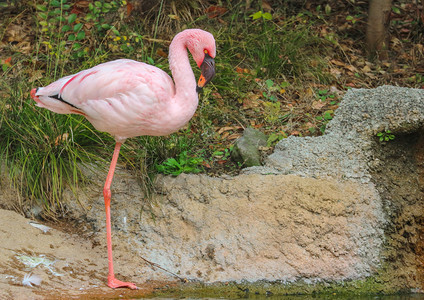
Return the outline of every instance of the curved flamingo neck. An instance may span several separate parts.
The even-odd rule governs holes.
[[[176,93],[175,97],[177,101],[182,101],[188,104],[187,102],[195,103],[195,106],[197,106],[198,100],[196,89],[196,82],[194,74],[190,64],[186,43],[189,38],[189,36],[186,32],[182,32],[175,36],[169,48],[169,63],[175,85]]]

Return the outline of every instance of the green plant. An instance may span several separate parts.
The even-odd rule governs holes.
[[[388,142],[395,139],[395,135],[389,130],[385,130],[387,131],[377,133],[377,137],[378,137],[380,142]]]
[[[100,56],[105,50],[119,48],[124,51],[134,50],[125,35],[121,40],[121,33],[113,24],[113,18],[109,17],[116,13],[123,4],[123,1],[95,1],[89,4],[88,12],[84,17],[80,16],[78,12],[73,12],[71,5],[67,0],[49,0],[41,4],[36,5],[37,12],[36,18],[39,29],[38,41],[40,46],[37,55],[44,59],[47,63],[47,69],[54,77],[63,75],[63,68],[67,61],[72,60],[82,60],[92,56],[96,57]],[[135,38],[140,42],[139,36],[135,33]],[[113,43],[107,43],[111,39]],[[96,51],[89,51],[96,48]]]
[[[281,115],[280,116],[281,108],[281,103],[279,102],[271,102],[267,101],[263,103],[264,107],[264,110],[265,120],[270,123],[273,124],[278,121]]]
[[[332,10],[330,5],[328,4],[326,4],[324,8],[324,11],[327,16],[329,16],[330,15]],[[316,12],[320,12],[321,10],[321,5],[318,5],[316,10],[318,11]]]
[[[353,24],[354,24],[360,20],[361,18],[362,17],[358,15],[352,16],[353,15],[349,15],[346,17],[346,21],[351,22]]]
[[[214,158],[222,160],[228,160],[230,158],[231,152],[233,148],[233,145],[232,145],[228,148],[226,148],[222,150],[216,150],[212,153],[211,157]]]
[[[12,68],[11,61],[12,57],[10,57],[6,59],[0,61],[1,68],[3,72],[6,72],[11,66]]]
[[[267,89],[267,91],[262,93],[262,94],[267,100],[275,102],[276,100],[277,102],[277,96],[276,98],[275,93],[278,89],[279,91],[279,87],[275,85],[273,80],[269,79],[265,81],[265,82]]]
[[[162,163],[156,166],[158,172],[165,174],[176,176],[182,173],[198,173],[202,171],[200,165],[203,161],[203,159],[198,157],[189,157],[186,150],[178,154],[176,158],[169,158]]]
[[[265,20],[272,20],[272,14],[267,12],[266,12],[259,11],[249,16],[253,19],[252,20],[262,19]]]
[[[332,110],[326,110],[321,116],[317,116],[316,119],[317,120],[321,122],[320,130],[323,135],[325,132],[326,127],[329,121],[331,121],[333,117],[334,113],[334,111]]]
[[[324,102],[328,100],[330,100],[330,104],[333,105],[337,103],[333,100],[337,97],[334,94],[330,93],[328,89],[322,89],[317,91],[317,98]]]
[[[409,83],[410,82],[413,82],[419,84],[420,84],[424,83],[424,76],[421,74],[418,73],[408,78]]]
[[[267,143],[267,147],[271,147],[273,146],[280,141],[285,138],[287,138],[287,136],[284,132],[281,132],[277,133],[272,133],[268,136]]]

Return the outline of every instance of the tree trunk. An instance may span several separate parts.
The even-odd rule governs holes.
[[[366,33],[366,38],[367,48],[368,54],[372,56],[377,56],[381,59],[387,59],[388,57],[389,36],[388,32],[390,21],[391,4],[391,0],[370,0],[369,7],[368,21]]]

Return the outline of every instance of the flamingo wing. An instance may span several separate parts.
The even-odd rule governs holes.
[[[39,106],[55,112],[64,114],[73,113],[84,115],[98,130],[108,132],[115,136],[124,136],[128,137],[143,134],[149,134],[149,132],[139,132],[143,127],[143,122],[146,122],[163,109],[175,94],[175,89],[172,79],[162,70],[147,64],[131,60],[123,59],[100,64],[94,67],[60,79],[43,88],[38,88],[33,96]],[[138,132],[131,133],[137,126]]]

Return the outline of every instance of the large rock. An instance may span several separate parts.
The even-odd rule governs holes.
[[[312,280],[338,280],[355,279],[371,275],[372,270],[380,266],[379,251],[383,241],[382,226],[384,222],[380,199],[373,188],[352,182],[346,183],[281,175],[262,176],[257,174],[250,174],[228,179],[212,178],[205,176],[183,175],[176,178],[165,177],[160,180],[161,196],[159,207],[154,211],[155,221],[147,219],[140,226],[140,230],[148,237],[143,252],[146,257],[185,277],[206,282],[247,280],[251,282],[262,280],[292,282],[301,278]]]
[[[277,280],[292,282],[302,278],[310,280],[340,280],[364,278],[380,266],[380,252],[384,239],[382,227],[385,221],[380,199],[372,184],[362,185],[352,181],[343,183],[332,180],[324,180],[285,175],[273,175],[265,176],[257,174],[243,175],[232,178],[214,178],[203,175],[189,175],[183,174],[177,177],[161,177],[157,183],[158,192],[153,207],[143,203],[141,196],[134,195],[133,182],[128,178],[114,182],[112,210],[113,227],[116,238],[114,242],[125,240],[137,254],[184,278],[199,280],[203,282]],[[80,197],[80,201],[90,207],[84,217],[90,219],[100,233],[100,239],[104,238],[104,225],[103,201],[100,190],[90,198]],[[117,176],[125,176],[120,169]],[[134,196],[124,197],[130,193]]]

